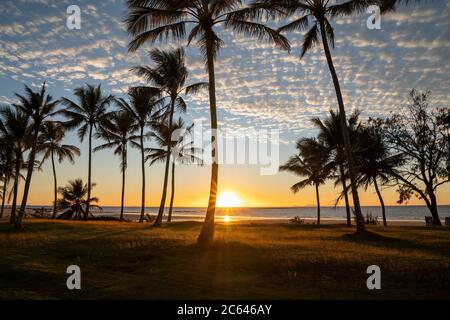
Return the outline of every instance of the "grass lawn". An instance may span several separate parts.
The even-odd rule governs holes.
[[[450,298],[450,229],[417,227],[370,227],[375,235],[363,238],[357,237],[346,226],[330,225],[323,226],[284,224],[217,224],[216,243],[211,249],[204,250],[194,246],[201,224],[194,222],[177,222],[159,229],[136,223],[58,221],[27,219],[23,230],[15,231],[3,219],[0,223],[0,299],[197,299],[245,299],[367,299]],[[72,264],[80,265],[82,272],[82,291],[66,289],[66,267]],[[373,263],[381,268],[382,289],[370,291],[366,286],[366,268]]]

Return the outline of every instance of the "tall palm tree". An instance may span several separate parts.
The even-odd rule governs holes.
[[[97,137],[107,141],[103,144],[94,148],[94,152],[101,150],[114,148],[114,154],[121,157],[121,163],[120,165],[122,173],[121,207],[120,216],[120,221],[122,221],[124,217],[124,203],[127,160],[128,144],[135,139],[134,133],[137,129],[134,125],[134,119],[130,113],[123,111],[119,111],[113,113],[110,117],[109,121],[105,123],[105,124],[97,134]]]
[[[356,164],[358,186],[363,186],[366,191],[368,187],[373,184],[381,205],[383,221],[384,226],[387,226],[386,211],[384,201],[378,183],[379,180],[383,186],[391,180],[391,173],[397,168],[404,163],[403,155],[399,154],[391,155],[389,149],[379,129],[375,126],[370,126],[360,129],[357,140],[356,149],[357,166]]]
[[[14,152],[13,148],[10,144],[7,139],[2,136],[0,130],[0,181],[3,180],[2,197],[2,201],[0,213],[0,218],[3,217],[4,209],[8,191],[8,185],[10,180],[13,175],[14,171]]]
[[[307,138],[309,139],[300,139],[297,143],[296,147],[298,150],[299,154],[291,157],[288,160],[284,165],[280,166],[280,171],[289,171],[301,177],[306,177],[305,179],[300,181],[292,186],[291,190],[295,193],[307,186],[311,185],[315,186],[317,206],[317,224],[320,225],[320,203],[319,186],[325,183],[332,168],[328,163],[329,153],[327,148],[316,141],[318,140]]]
[[[178,40],[186,37],[186,26],[191,25],[190,33],[187,37],[189,45],[194,40],[204,56],[208,73],[211,126],[211,144],[212,148],[211,155],[212,159],[210,193],[205,221],[198,239],[198,244],[207,245],[212,243],[214,236],[214,219],[218,182],[218,155],[216,134],[217,128],[217,115],[214,62],[223,43],[215,29],[220,25],[236,33],[274,42],[283,49],[290,50],[289,41],[274,30],[262,24],[246,20],[249,9],[243,5],[241,0],[189,0],[185,1],[171,0],[128,0],[128,16],[126,20],[127,30],[133,39],[129,45],[129,51],[134,51],[147,42],[151,44],[160,39],[171,38]]]
[[[185,129],[183,120],[180,117],[170,128],[166,122],[155,123],[153,126],[154,130],[152,133],[159,148],[155,148],[151,147],[146,149],[147,154],[146,159],[152,165],[157,162],[163,162],[167,160],[167,155],[172,156],[171,181],[171,195],[167,222],[171,222],[172,218],[173,205],[175,192],[175,163],[190,164],[195,163],[202,164],[202,160],[199,155],[203,152],[203,150],[192,145],[192,141],[185,141],[185,138],[180,131],[188,130],[189,132],[190,128]],[[179,130],[180,135],[175,138],[173,133]],[[170,152],[167,145],[171,145]]]
[[[181,94],[194,94],[203,88],[207,88],[209,83],[201,82],[185,86],[185,83],[188,77],[188,72],[185,63],[185,54],[182,48],[169,51],[164,51],[157,49],[150,50],[150,57],[156,67],[144,66],[132,68],[137,74],[144,77],[155,88],[160,90],[163,96],[169,100],[169,104],[164,108],[165,112],[164,114],[168,119],[168,128],[172,127],[173,117],[176,107],[180,111],[184,112],[187,106]],[[165,145],[168,149],[165,164],[165,171],[162,195],[159,209],[157,217],[153,226],[161,227],[166,199],[169,172],[169,168],[171,149],[172,144]]]
[[[319,129],[318,137],[318,141],[328,148],[336,168],[335,171],[338,172],[338,176],[337,183],[341,183],[343,191],[342,193],[345,201],[346,208],[347,226],[351,227],[351,214],[348,197],[347,177],[345,173],[346,163],[346,158],[344,154],[344,144],[339,112],[335,112],[331,109],[329,112],[329,116],[323,121],[319,118],[313,118],[312,122],[317,129]],[[348,119],[348,126],[350,133],[351,144],[354,145],[359,125],[359,112],[355,110]]]
[[[74,91],[74,95],[78,100],[78,104],[67,98],[62,98],[60,102],[68,108],[60,112],[69,119],[64,125],[69,129],[73,129],[78,128],[78,137],[82,143],[87,134],[88,136],[89,142],[88,151],[89,149],[88,162],[88,189],[86,210],[84,213],[84,219],[88,219],[90,210],[91,186],[92,144],[92,138],[95,130],[98,130],[107,119],[109,114],[107,110],[114,98],[112,95],[104,95],[101,89],[101,85],[96,86],[88,84],[85,86],[76,88]]]
[[[136,141],[131,141],[131,146],[139,149],[141,157],[141,176],[142,180],[141,189],[141,209],[139,223],[144,222],[145,212],[145,188],[146,184],[145,165],[145,150],[144,141],[148,136],[145,130],[153,118],[158,112],[162,101],[160,98],[160,90],[148,87],[135,87],[129,89],[128,96],[129,102],[122,98],[116,99],[115,101],[120,110],[129,113],[134,120],[134,128],[139,131],[139,135]]]
[[[89,189],[91,189],[96,185],[92,184],[89,188],[88,185],[83,183],[82,179],[68,181],[68,185],[59,188],[58,191],[62,196],[62,198],[58,200],[58,208],[65,211],[57,217],[60,219],[85,219],[87,207],[89,206],[98,208],[102,209],[95,203],[98,203],[99,199],[95,197],[88,199],[87,194],[89,193]]]
[[[30,139],[30,150],[28,156],[27,171],[20,209],[15,222],[14,227],[18,229],[22,228],[22,223],[26,208],[32,176],[36,162],[36,156],[38,137],[42,127],[48,119],[56,113],[56,108],[59,102],[58,100],[53,100],[52,96],[46,94],[46,87],[45,82],[41,85],[41,90],[34,92],[27,86],[25,86],[25,97],[16,93],[16,97],[19,99],[19,103],[13,105],[18,109],[30,117],[31,122]]]
[[[361,210],[359,197],[356,185],[356,175],[352,155],[350,138],[343,98],[339,81],[334,65],[330,49],[330,44],[334,49],[334,30],[330,22],[331,19],[338,16],[348,16],[365,11],[369,5],[378,4],[380,0],[352,0],[341,3],[331,4],[331,1],[325,0],[257,0],[252,6],[256,11],[259,7],[264,9],[271,8],[274,16],[296,16],[293,21],[278,29],[279,32],[302,31],[309,29],[306,33],[302,44],[301,59],[311,49],[319,43],[319,35],[323,47],[334,87],[339,108],[339,112],[342,129],[344,148],[352,192],[354,208],[357,222],[357,231],[361,232],[365,231],[364,219]]]
[[[42,131],[39,137],[39,141],[37,151],[44,154],[39,167],[41,167],[46,160],[51,159],[54,184],[54,201],[53,206],[52,219],[56,218],[57,206],[57,189],[58,191],[57,177],[55,163],[55,155],[58,159],[59,164],[65,159],[67,159],[72,163],[74,163],[74,157],[80,155],[80,151],[78,147],[71,145],[61,144],[61,142],[65,136],[65,128],[62,123],[54,121],[49,121],[43,125]]]
[[[12,169],[13,185],[13,191],[12,189],[13,197],[9,223],[14,225],[16,218],[16,211],[19,179],[21,178],[21,172],[24,164],[23,159],[23,155],[29,144],[31,126],[30,117],[19,109],[12,107],[5,107],[0,109],[0,135],[8,145],[12,147],[14,165]]]

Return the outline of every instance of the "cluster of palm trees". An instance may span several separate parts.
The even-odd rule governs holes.
[[[10,223],[21,229],[33,172],[41,167],[45,160],[51,159],[54,181],[54,202],[52,215],[54,219],[58,210],[63,210],[61,217],[87,219],[92,215],[91,207],[99,201],[90,194],[94,185],[92,181],[92,153],[103,149],[113,149],[115,155],[120,156],[120,166],[122,173],[122,186],[120,220],[124,220],[124,202],[128,146],[134,147],[140,150],[142,163],[142,202],[140,222],[145,220],[145,163],[165,162],[164,188],[162,193],[161,206],[154,226],[161,226],[167,194],[171,157],[175,152],[178,159],[184,163],[189,162],[201,163],[200,150],[193,147],[192,143],[183,141],[183,136],[173,139],[174,131],[188,129],[182,119],[174,120],[174,114],[185,112],[187,105],[182,96],[195,93],[207,86],[207,82],[187,85],[188,76],[183,48],[164,52],[154,48],[150,53],[153,66],[137,67],[132,70],[146,78],[148,86],[130,88],[127,99],[104,94],[100,85],[85,85],[74,90],[74,99],[63,98],[56,100],[46,93],[45,82],[37,93],[29,87],[25,87],[26,96],[16,94],[19,103],[4,107],[0,110],[1,176],[3,182],[1,215],[9,192],[12,196]],[[67,130],[77,129],[77,135],[81,142],[88,137],[88,180],[86,185],[81,179],[71,180],[66,187],[58,188],[55,158],[60,162],[66,159],[73,162],[75,157],[80,155],[80,150],[76,146],[61,144]],[[168,221],[171,221],[174,197],[175,161],[172,161],[172,186]],[[25,179],[21,207],[17,213],[17,199],[20,179]],[[147,146],[146,142],[152,138],[156,141],[158,148]],[[105,142],[93,148],[93,139],[100,139]],[[62,199],[57,199],[58,192],[62,195]],[[42,154],[40,161],[35,160]],[[26,176],[21,175],[26,170]]]
[[[343,154],[344,145],[342,137],[342,128],[339,114],[331,110],[329,116],[324,120],[317,118],[312,119],[313,124],[319,130],[316,138],[302,138],[297,143],[298,154],[291,157],[285,164],[279,168],[283,171],[288,171],[305,178],[291,187],[294,193],[307,186],[313,185],[316,191],[317,207],[317,224],[320,224],[320,205],[319,186],[329,180],[333,180],[335,186],[341,185],[342,191],[336,202],[343,198],[345,199],[347,226],[351,227],[351,211],[348,196],[348,192],[351,187],[348,183],[349,177],[348,163]],[[362,123],[358,118],[360,112],[354,111],[348,119],[348,127],[352,149],[352,157],[354,161],[357,187],[363,187],[366,191],[369,186],[373,186],[379,199],[382,211],[383,224],[387,226],[386,210],[380,186],[387,186],[394,181],[397,168],[403,165],[405,161],[403,154],[391,151],[383,135],[379,123]]]

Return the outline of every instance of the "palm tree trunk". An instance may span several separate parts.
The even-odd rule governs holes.
[[[373,178],[374,186],[380,202],[382,210],[383,224],[385,226],[387,226],[386,214],[384,201],[383,199],[380,191],[378,185],[376,178]]]
[[[36,129],[33,135],[33,138],[31,146],[27,168],[27,174],[25,182],[21,205],[20,209],[14,224],[14,228],[18,229],[22,228],[23,218],[24,217],[27,203],[31,182],[33,172],[35,163],[36,149],[37,143],[38,129]]]
[[[84,220],[88,220],[89,216],[90,209],[91,189],[91,174],[92,154],[92,141],[93,125],[89,123],[89,145],[88,166],[88,190],[86,206],[86,210],[84,213]]]
[[[54,153],[52,150],[51,155],[51,159],[53,172],[54,182],[54,201],[53,208],[52,219],[55,219],[56,215],[57,203],[57,179],[55,165],[54,157]]]
[[[172,215],[174,198],[175,188],[175,162],[172,162],[172,169],[171,194],[169,209],[168,217],[167,222],[171,222],[172,220]]]
[[[340,178],[343,189],[345,203],[346,209],[347,226],[350,227],[351,227],[351,214],[350,209],[348,196],[347,187],[345,179],[344,169],[342,164],[339,165],[340,171]]]
[[[15,223],[16,215],[17,197],[18,191],[18,187],[20,176],[20,169],[22,161],[21,160],[21,156],[16,155],[16,159],[20,160],[16,160],[15,171],[14,183],[13,188],[13,198],[11,210],[10,215],[9,224],[13,224]]]
[[[167,193],[167,189],[169,173],[171,153],[171,141],[169,141],[167,148],[167,152],[165,166],[165,170],[163,187],[161,200],[159,209],[157,217],[153,225],[155,227],[160,227],[162,224]],[[173,129],[172,128],[174,110],[175,102],[176,97],[171,97],[170,109],[169,120],[169,130]]]
[[[143,139],[144,133],[144,126],[141,126],[140,137],[140,141],[141,161],[142,183],[141,200],[141,210],[139,222],[142,223],[144,222],[145,206],[145,158],[144,143]]]
[[[3,191],[2,202],[0,214],[0,218],[3,217],[5,202],[6,197],[7,193],[7,186],[9,178],[8,175],[9,174],[5,174],[4,180]]]
[[[208,31],[206,35],[207,57],[207,64],[209,79],[210,116],[211,118],[211,155],[212,159],[211,174],[210,191],[208,205],[205,220],[198,238],[197,243],[201,245],[211,245],[214,239],[214,219],[216,206],[216,202],[218,183],[218,165],[217,161],[218,157],[217,132],[217,118],[216,103],[215,82],[214,59],[212,33]]]
[[[357,232],[364,232],[365,228],[364,219],[361,210],[358,192],[357,190],[356,177],[353,162],[350,138],[348,130],[347,122],[343,100],[339,82],[332,59],[326,36],[324,22],[320,21],[320,31],[322,38],[322,42],[330,72],[334,85],[339,108],[340,117],[343,134],[344,147],[347,160],[350,181],[352,190],[353,202],[357,223]]]
[[[121,208],[119,221],[123,221],[124,217],[124,204],[125,186],[126,166],[126,164],[125,166],[127,154],[126,156],[127,150],[126,152],[126,148],[124,145],[122,152],[122,182],[121,201]]]
[[[316,192],[317,209],[317,225],[320,225],[320,217],[321,219],[320,212],[321,211],[320,204],[320,200],[319,189],[319,185],[317,184],[315,184]]]

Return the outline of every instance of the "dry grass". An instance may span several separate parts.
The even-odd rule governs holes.
[[[423,298],[450,298],[450,230],[446,228],[400,227],[371,227],[375,235],[362,238],[352,234],[353,230],[342,226],[324,226],[281,224],[218,224],[215,246],[205,251],[194,245],[201,224],[193,222],[180,222],[158,229],[135,223],[97,222],[72,222],[41,220],[27,220],[25,230],[13,231],[4,219],[0,225],[0,299],[83,298],[95,299],[116,298],[161,299],[212,298],[334,299],[357,298],[396,299]],[[78,264],[82,270],[82,290],[74,292],[66,289],[66,266]],[[369,291],[366,287],[366,267],[373,264],[380,265],[382,272],[382,291]]]

